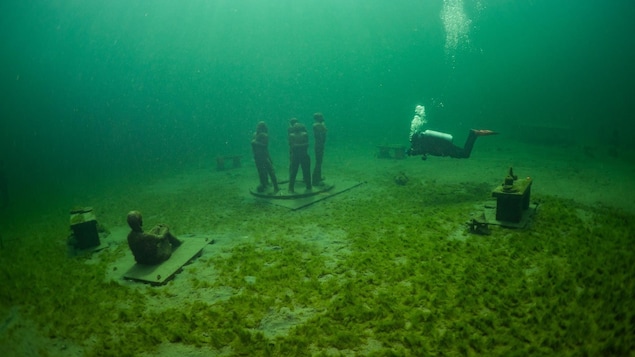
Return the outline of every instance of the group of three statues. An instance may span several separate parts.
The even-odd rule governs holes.
[[[324,122],[324,116],[320,113],[315,113],[313,126],[315,158],[315,167],[311,176],[310,157],[308,153],[309,141],[309,137],[306,126],[293,117],[289,122],[288,133],[288,137],[290,160],[288,193],[295,194],[295,184],[298,171],[301,167],[304,181],[307,190],[311,190],[313,186],[318,186],[323,185],[322,166],[327,129]],[[270,179],[274,194],[280,192],[278,182],[268,148],[268,130],[266,122],[262,121],[257,124],[256,132],[251,143],[255,162],[259,177],[259,184],[257,191],[262,193],[266,191],[269,185]]]
[[[301,166],[306,189],[311,189],[313,185],[317,186],[324,185],[321,170],[327,131],[322,113],[315,113],[314,118],[313,130],[315,139],[315,166],[312,177],[310,173],[310,158],[308,154],[309,139],[306,127],[294,118],[289,121],[288,135],[290,152],[289,192],[294,193],[295,183],[298,170]],[[143,230],[143,220],[140,211],[130,211],[127,217],[127,222],[131,229],[127,241],[137,263],[148,265],[158,264],[168,259],[176,248],[184,242],[172,235],[167,225],[160,224],[147,231]],[[268,149],[268,129],[265,122],[259,122],[252,143],[253,152],[260,179],[259,192],[264,192],[269,184],[269,177],[275,194],[279,191],[278,183]]]

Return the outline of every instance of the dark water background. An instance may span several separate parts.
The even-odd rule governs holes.
[[[312,112],[323,111],[329,127],[330,145],[365,144],[371,150],[373,142],[406,142],[415,104],[425,104],[431,127],[453,132],[475,127],[490,127],[512,133],[520,122],[572,127],[578,140],[632,146],[635,48],[635,4],[629,0],[441,1],[244,0],[232,1],[195,0],[181,1],[154,0],[64,1],[4,0],[0,6],[1,95],[0,154],[14,192],[102,178],[112,178],[163,167],[179,167],[208,160],[212,168],[215,154],[249,153],[249,141],[257,120],[269,121],[274,150],[284,150],[286,121],[293,115],[310,124]],[[460,4],[464,13],[448,16],[470,30],[459,35],[457,46],[448,48],[444,6]]]

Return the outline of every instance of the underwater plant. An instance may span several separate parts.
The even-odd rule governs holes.
[[[214,192],[205,192],[226,209],[203,218],[192,217],[182,202],[169,213],[198,229],[212,229],[236,240],[210,249],[210,254],[186,267],[169,285],[157,287],[107,280],[108,267],[126,251],[120,247],[100,253],[98,260],[85,256],[69,258],[52,237],[65,237],[67,221],[42,228],[25,225],[21,229],[34,239],[11,251],[0,249],[1,313],[17,306],[20,315],[34,322],[46,338],[68,341],[82,347],[88,356],[153,354],[162,345],[181,344],[207,352],[240,355],[563,355],[581,353],[592,355],[628,355],[635,345],[633,336],[635,276],[631,246],[635,231],[634,215],[605,207],[590,207],[556,197],[538,196],[542,205],[529,230],[492,229],[491,236],[466,236],[464,240],[449,238],[464,225],[474,205],[490,194],[488,185],[409,181],[407,190],[388,181],[371,192],[362,200],[345,198],[312,211],[292,212],[293,219],[283,226],[279,224],[281,212],[275,208],[249,207]],[[162,198],[152,204],[169,207],[172,200]],[[413,197],[411,188],[426,194]],[[314,220],[318,209],[323,219]],[[458,194],[456,202],[446,198]]]

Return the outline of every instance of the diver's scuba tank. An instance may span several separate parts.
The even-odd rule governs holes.
[[[447,141],[452,142],[453,140],[453,136],[450,134],[445,133],[431,130],[425,130],[422,134],[426,136],[439,138]]]

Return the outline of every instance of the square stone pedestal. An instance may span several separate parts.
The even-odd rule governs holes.
[[[82,208],[77,208],[70,211],[70,225],[73,233],[75,244],[75,248],[81,250],[99,246],[100,242],[97,227],[97,221],[92,208],[90,207],[86,207]]]
[[[496,212],[496,220],[499,221],[514,223],[519,223],[522,219],[525,212],[529,207],[532,180],[529,178],[514,181],[514,182],[511,186],[501,185],[492,191],[492,196],[497,199]]]

